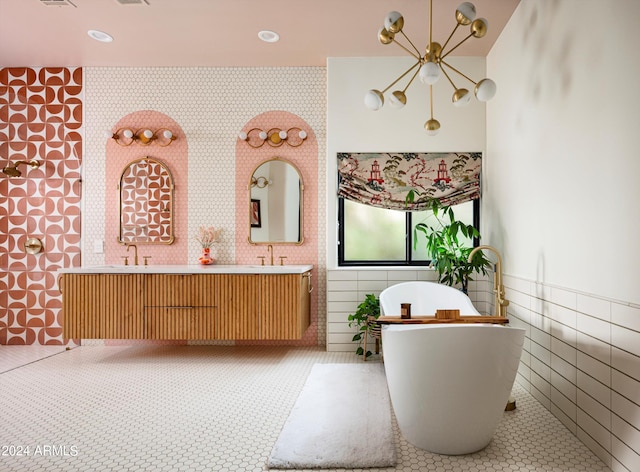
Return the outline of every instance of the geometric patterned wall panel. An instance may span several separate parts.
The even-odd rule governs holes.
[[[80,250],[81,221],[80,208],[82,188],[81,177],[83,122],[83,72],[81,68],[0,68],[0,165],[3,169],[9,162],[37,160],[41,166],[35,170],[23,165],[17,167],[23,175],[10,178],[2,172],[0,177],[0,344],[62,344],[61,296],[57,286],[56,271],[60,268],[81,265]],[[25,253],[24,244],[29,237],[39,238],[43,244],[43,251],[35,255]]]

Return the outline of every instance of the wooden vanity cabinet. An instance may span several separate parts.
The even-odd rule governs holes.
[[[204,274],[172,274],[157,273],[135,274],[113,273],[63,273],[59,286],[63,295],[64,337],[68,339],[87,339],[228,340],[287,340],[300,339],[310,323],[310,272],[302,274],[226,274],[222,273]]]

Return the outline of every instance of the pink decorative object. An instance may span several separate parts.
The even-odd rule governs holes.
[[[206,247],[202,249],[202,254],[199,258],[198,260],[200,264],[207,265],[214,263],[214,259],[211,256],[210,252],[210,248]]]

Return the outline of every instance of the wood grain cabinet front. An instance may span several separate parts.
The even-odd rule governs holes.
[[[310,323],[310,306],[309,273],[305,274],[268,274],[260,275],[260,328],[259,339],[272,340],[287,340],[300,339]]]
[[[142,311],[142,276],[138,274],[75,274],[71,273],[62,275],[59,283],[62,294],[63,328],[63,336],[67,339],[144,339]]]
[[[93,339],[224,340],[292,340],[302,338],[310,323],[310,272],[302,274],[179,274],[149,273],[145,274],[79,273],[63,273],[60,281],[63,303],[63,332],[66,339]]]

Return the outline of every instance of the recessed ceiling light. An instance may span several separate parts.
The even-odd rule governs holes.
[[[107,42],[105,43],[111,42],[113,41],[113,37],[107,33],[97,30],[90,30],[89,29],[88,34],[91,38],[101,42]]]
[[[279,40],[279,36],[276,32],[268,30],[263,30],[258,33],[258,36],[261,40],[265,42],[272,43],[276,42]]]

